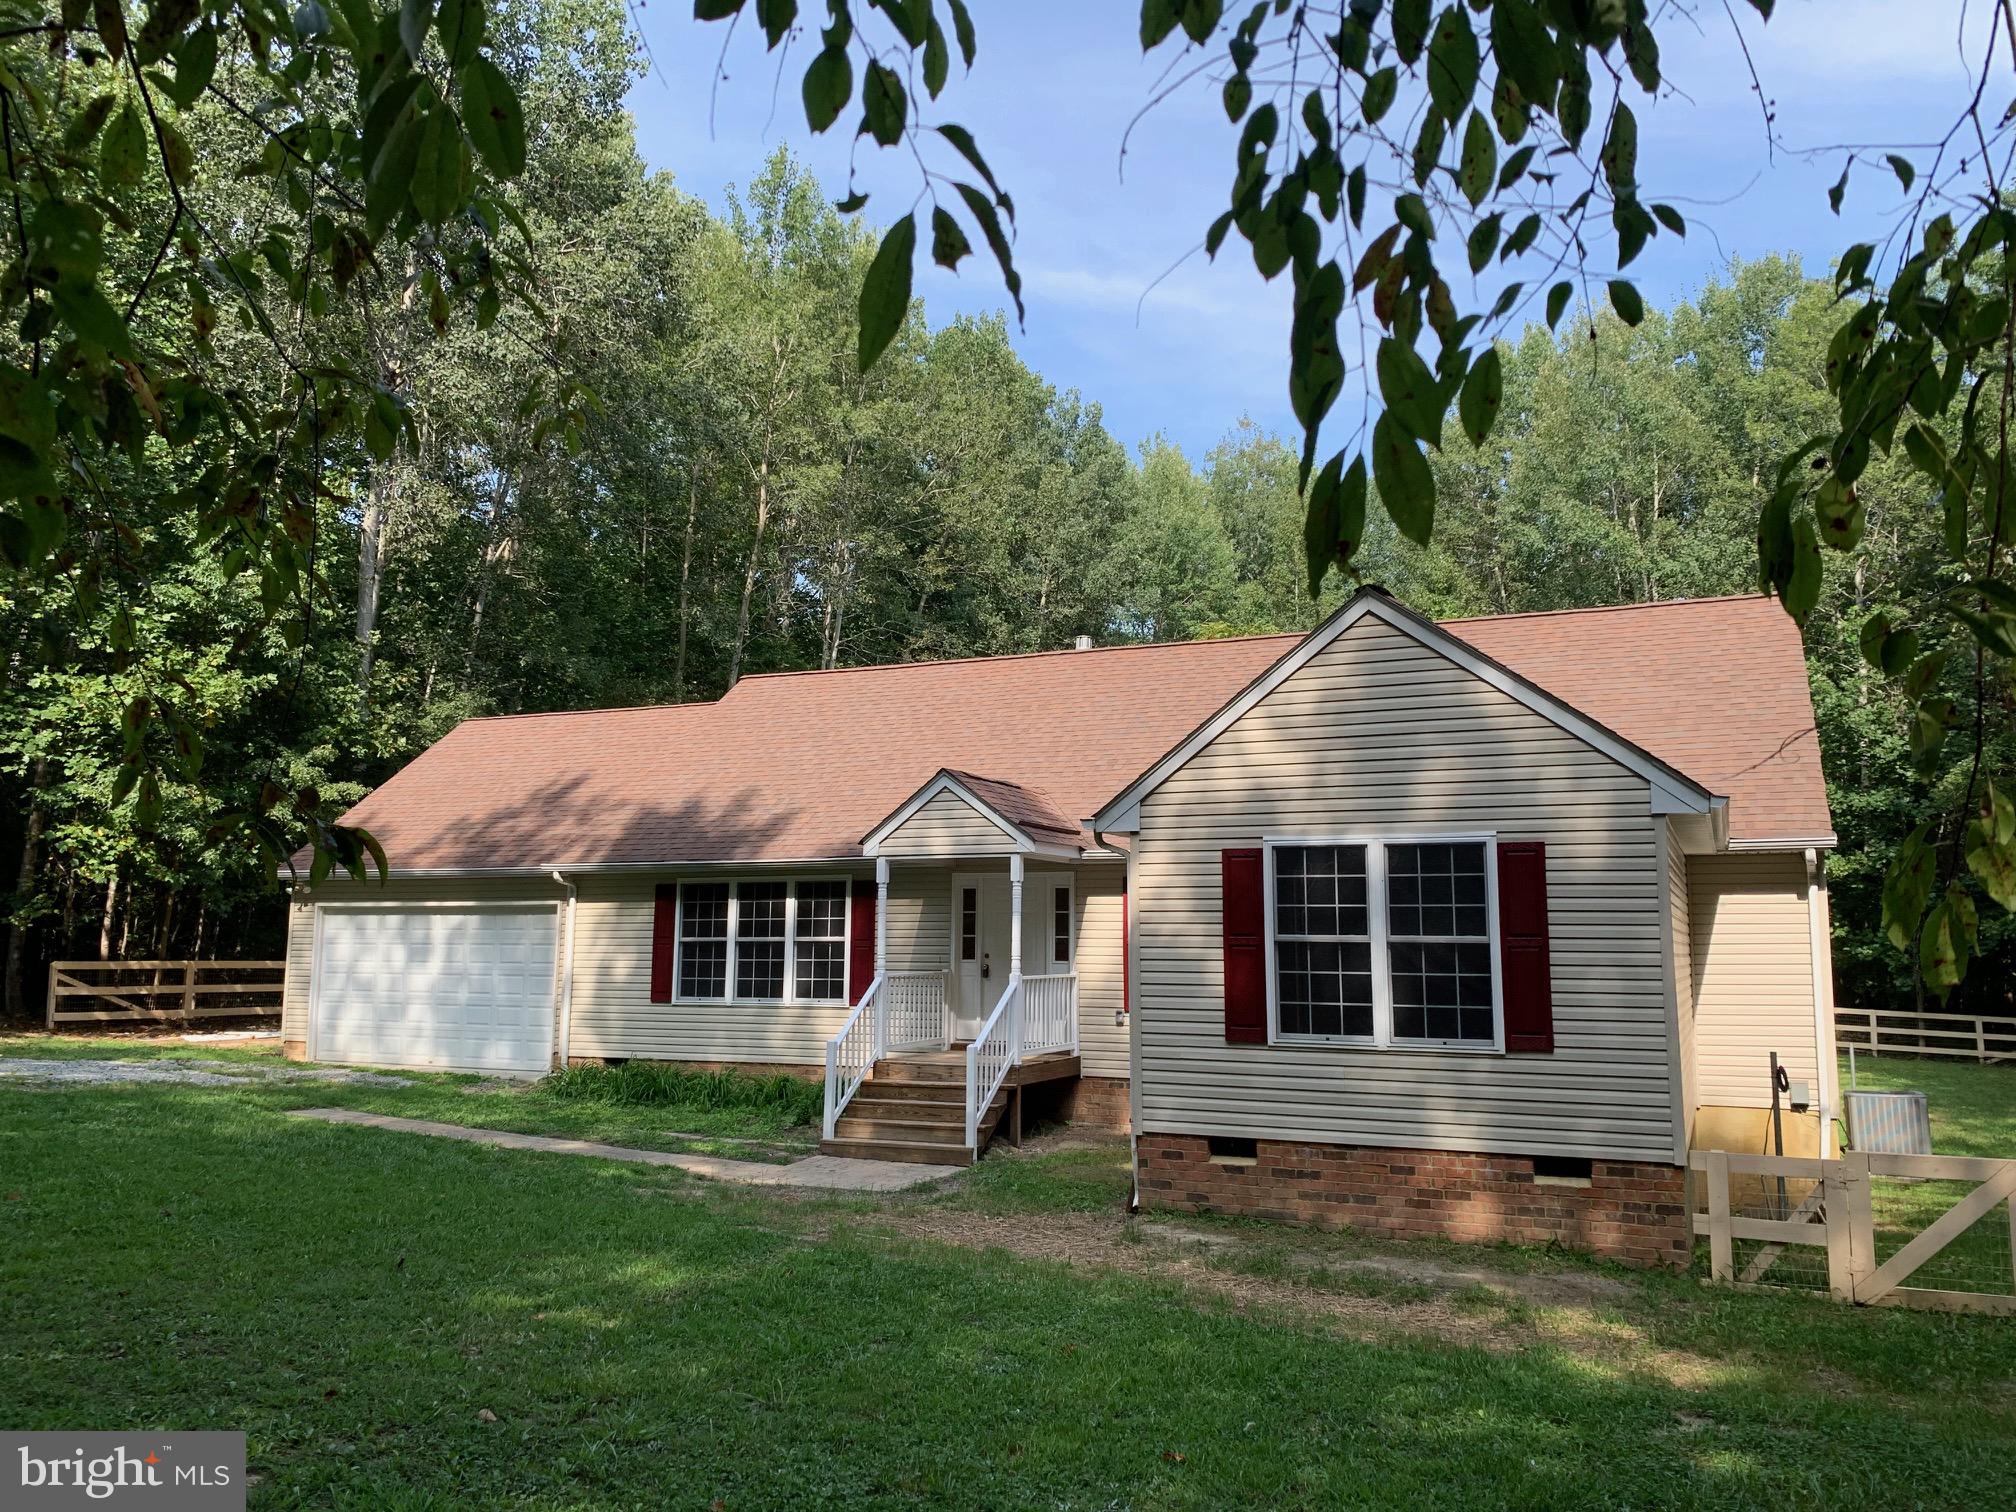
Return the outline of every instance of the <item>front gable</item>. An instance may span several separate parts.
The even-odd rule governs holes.
[[[1103,808],[1092,822],[1095,830],[1139,831],[1143,803],[1205,752],[1226,740],[1262,763],[1270,780],[1288,777],[1298,766],[1320,781],[1320,765],[1293,755],[1308,750],[1312,721],[1331,720],[1316,743],[1334,758],[1363,747],[1418,766],[1423,779],[1469,762],[1494,759],[1495,728],[1533,738],[1561,737],[1639,780],[1649,814],[1698,816],[1710,826],[1726,811],[1726,802],[1680,772],[1375,590],[1364,590]],[[1456,740],[1457,734],[1482,729],[1484,739]]]

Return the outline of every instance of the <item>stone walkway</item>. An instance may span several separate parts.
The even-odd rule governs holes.
[[[892,1192],[922,1185],[958,1173],[962,1167],[891,1162],[817,1155],[781,1165],[702,1155],[645,1150],[581,1140],[549,1137],[376,1114],[340,1108],[293,1109],[289,1116],[419,1134],[508,1148],[577,1155],[656,1166],[669,1166],[703,1177],[742,1184],[859,1192]]]

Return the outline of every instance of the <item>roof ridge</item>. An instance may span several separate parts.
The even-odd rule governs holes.
[[[636,712],[663,712],[679,710],[701,710],[718,706],[720,699],[613,706],[595,706],[583,708],[545,711],[527,711],[511,714],[471,715],[459,721],[454,728],[473,723],[496,723],[524,720],[566,718]]]
[[[1049,650],[954,657],[821,668],[790,669],[744,674],[736,686],[749,682],[876,671],[889,671],[1062,657],[1080,657],[1104,653],[1151,651],[1252,643],[1261,641],[1302,640],[1308,631],[1282,631],[1175,641],[1129,642],[1081,649],[1067,647]]]
[[[1432,621],[1442,626],[1459,625],[1547,617],[1560,617],[1674,608],[1757,600],[1768,601],[1772,595],[1755,592],[1603,605],[1583,606],[1456,617]]]

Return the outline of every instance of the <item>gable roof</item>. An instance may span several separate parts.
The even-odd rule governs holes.
[[[863,838],[944,771],[1022,829],[1089,847],[1082,823],[1307,639],[1278,635],[747,677],[715,703],[474,719],[461,724],[354,808],[344,821],[371,829],[399,873],[858,859]],[[1831,833],[1798,632],[1771,600],[1753,597],[1451,622],[1442,631],[1703,792],[1727,796],[1732,842],[1827,843]]]
[[[995,825],[1024,851],[1056,850],[1075,851],[1081,845],[1081,822],[1065,815],[1046,795],[1016,782],[943,769],[861,840],[863,854],[876,855],[881,844],[940,793],[949,793]]]

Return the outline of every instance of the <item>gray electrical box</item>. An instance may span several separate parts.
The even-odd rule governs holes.
[[[1926,1093],[1914,1091],[1874,1091],[1852,1090],[1844,1094],[1850,1147],[1867,1153],[1933,1154]]]

